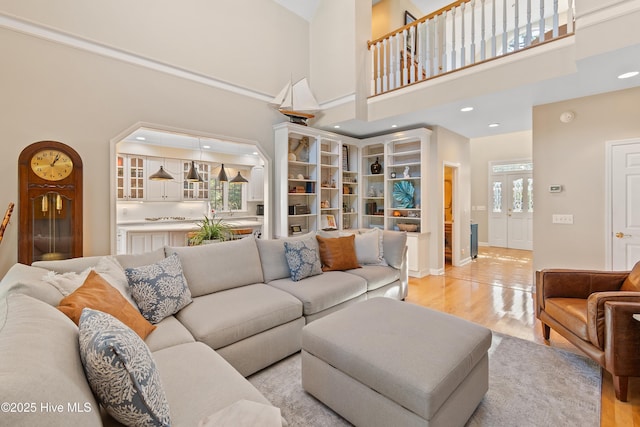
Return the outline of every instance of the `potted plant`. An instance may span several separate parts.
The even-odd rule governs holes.
[[[231,228],[220,219],[210,218],[205,216],[203,221],[199,223],[200,228],[191,239],[191,245],[197,245],[222,241],[229,240],[231,236]]]

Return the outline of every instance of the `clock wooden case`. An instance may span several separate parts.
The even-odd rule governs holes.
[[[18,261],[30,265],[33,261],[63,259],[82,256],[82,240],[83,218],[82,214],[83,194],[82,160],[76,151],[67,145],[56,141],[40,141],[27,146],[19,155],[19,234]]]

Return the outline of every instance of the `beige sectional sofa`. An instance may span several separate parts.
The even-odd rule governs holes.
[[[283,247],[287,240],[257,240],[252,237],[207,246],[172,248],[140,255],[121,255],[114,257],[88,257],[69,260],[38,262],[31,266],[15,264],[0,282],[0,400],[15,405],[0,416],[5,425],[63,425],[67,426],[118,425],[116,421],[100,409],[85,377],[78,347],[78,327],[56,307],[62,298],[82,283],[88,269],[92,268],[131,301],[122,269],[154,264],[174,253],[178,255],[193,301],[176,313],[163,319],[145,340],[157,367],[170,409],[172,426],[194,426],[199,420],[243,399],[265,404],[270,403],[244,378],[301,349],[301,328],[307,323],[352,303],[375,296],[405,299],[408,283],[405,233],[376,231],[380,235],[384,258],[378,263],[347,271],[330,271],[295,282],[291,280]]]

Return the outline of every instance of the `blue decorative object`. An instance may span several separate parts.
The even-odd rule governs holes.
[[[317,275],[322,273],[322,268],[319,253],[319,248],[315,236],[307,239],[284,242],[285,254],[292,281],[298,281],[311,276]]]
[[[148,347],[135,332],[111,315],[95,310],[84,308],[79,321],[79,343],[81,360],[89,384],[101,404],[116,420],[125,425],[148,426],[171,426],[169,407],[154,360]]]
[[[186,281],[178,255],[175,253],[154,264],[133,268],[125,269],[132,295],[142,314],[148,321],[154,324],[175,313],[193,301]]]
[[[399,181],[394,184],[393,194],[392,192],[393,197],[396,202],[396,207],[401,208],[414,208],[414,195],[415,189],[413,185],[410,181]]]

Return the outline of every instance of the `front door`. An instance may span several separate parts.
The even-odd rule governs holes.
[[[533,189],[532,166],[531,162],[518,162],[514,163],[492,165],[490,170],[489,197],[489,242],[491,246],[519,249],[532,250],[533,214]]]
[[[612,245],[612,269],[617,270],[630,270],[636,262],[640,261],[640,140],[634,143],[613,145],[611,155],[611,191]]]

